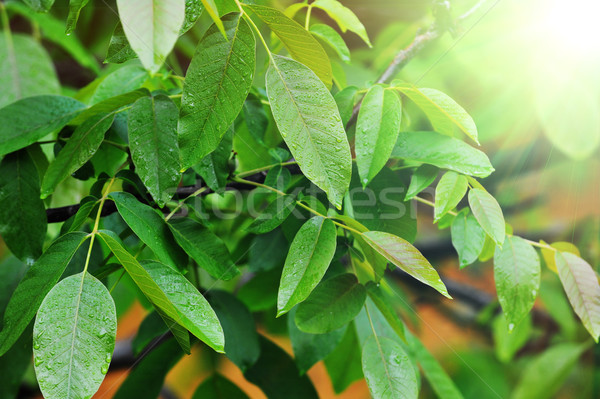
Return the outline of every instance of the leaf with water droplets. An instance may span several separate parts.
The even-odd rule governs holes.
[[[106,132],[112,124],[114,119],[114,113],[108,114],[100,114],[92,117],[77,127],[67,143],[50,164],[42,182],[41,193],[41,197],[45,198],[53,193],[57,185],[84,165],[95,154],[103,140]]]
[[[177,242],[196,262],[201,267],[216,279],[229,280],[236,276],[240,273],[232,259],[226,245],[221,239],[200,223],[190,218],[182,218],[180,219],[172,219],[167,223]]]
[[[8,303],[3,316],[3,327],[0,333],[0,357],[10,348],[23,332],[37,311],[45,296],[54,286],[55,286],[74,254],[86,238],[86,233],[80,232],[72,232],[60,237],[54,241],[38,260],[31,266],[15,290]]]
[[[255,39],[246,21],[238,14],[229,14],[222,19],[227,36],[223,37],[216,25],[212,25],[201,40],[197,48],[187,71],[183,91],[178,131],[182,167],[186,169],[196,164],[203,158],[217,148],[218,144],[241,110],[252,83],[255,65]]]
[[[473,214],[483,229],[498,245],[502,245],[505,239],[505,222],[502,210],[495,198],[486,191],[478,188],[474,188],[469,191],[468,200]]]
[[[33,160],[27,150],[21,150],[4,157],[0,163],[0,234],[6,245],[15,256],[25,262],[31,263],[41,255],[47,228],[45,207],[43,201],[39,198],[40,186],[38,171]]]
[[[194,286],[191,282],[186,279],[180,272],[168,266],[155,262],[144,262],[143,266],[150,276],[153,279],[176,309],[182,325],[186,328],[194,335],[218,352],[224,352],[224,333],[218,318],[208,302]]]
[[[172,49],[179,35],[180,30],[185,20],[185,0],[145,0],[139,1],[117,0],[119,15],[125,34],[131,46],[146,69],[155,73],[161,66]]]
[[[597,343],[600,335],[600,286],[596,275],[593,268],[586,261],[574,254],[556,251],[555,256],[555,260],[560,279],[569,300],[575,312],[579,317],[585,327]]]
[[[465,176],[452,171],[448,171],[441,178],[436,188],[435,195],[435,206],[434,219],[436,222],[451,210],[457,206],[467,192],[468,186],[468,181]]]
[[[284,265],[278,292],[277,317],[285,314],[297,304],[305,300],[321,280],[325,274],[334,255],[336,247],[336,228],[332,221],[319,216],[315,216],[302,225],[293,240]]]
[[[22,99],[0,109],[0,156],[7,154],[32,144],[46,135],[63,127],[77,115],[86,106],[82,103],[69,97],[54,95],[41,95]]]
[[[340,208],[351,179],[352,163],[350,148],[335,101],[327,89],[312,71],[305,66],[289,58],[273,55],[266,77],[266,88],[274,118],[282,136],[305,176],[315,184],[326,192],[331,203]]]
[[[327,88],[331,88],[332,82],[332,75],[331,64],[325,51],[318,41],[303,27],[280,11],[274,8],[258,5],[247,5],[258,17],[264,21],[267,25],[279,38],[288,51],[290,56],[304,65],[314,72]]]
[[[414,369],[408,356],[399,343],[389,338],[373,335],[368,338],[363,346],[362,355],[362,367],[366,382],[373,398],[384,399],[416,399],[418,396],[418,382]]]
[[[513,329],[532,308],[539,292],[541,271],[539,256],[533,247],[519,236],[507,236],[502,248],[496,247],[494,258],[494,278],[499,301],[508,323],[509,330]]]
[[[115,345],[117,324],[115,304],[106,287],[97,279],[85,271],[62,280],[54,287],[44,299],[37,314],[33,332],[34,361],[36,376],[44,397],[48,399],[60,399],[74,397],[90,397],[97,391],[107,372]]]
[[[460,131],[472,139],[475,143],[479,144],[477,128],[472,118],[465,110],[446,94],[434,89],[422,88],[419,89],[410,85],[402,84],[396,87],[415,103],[418,107],[422,109],[431,123],[435,131],[450,136],[454,136],[456,130]]]
[[[369,89],[362,102],[358,116],[356,127],[356,161],[363,188],[373,179],[386,164],[393,150],[399,133],[402,116],[402,109],[400,99],[397,93],[385,89],[380,85],[375,85]]]
[[[90,0],[69,0],[69,11],[66,24],[66,28],[65,32],[68,36],[72,33],[76,26],[79,16],[81,10]]]
[[[362,236],[366,242],[370,246],[389,261],[415,278],[423,283],[432,287],[448,298],[450,297],[444,284],[436,271],[429,262],[415,247],[405,240],[401,238],[388,233],[375,231],[362,232]]]
[[[142,97],[134,103],[128,114],[128,133],[132,159],[134,163],[136,172],[156,202],[161,207],[173,197],[180,179],[179,149],[177,139],[177,118],[178,108],[168,96],[160,94],[156,96]]]
[[[42,13],[43,12],[48,12],[54,3],[55,0],[24,0],[22,1],[34,10],[34,11]]]
[[[263,234],[273,230],[283,223],[296,206],[296,199],[294,195],[277,196],[273,201],[269,203],[266,207],[248,227],[247,230],[256,234]]]
[[[119,213],[127,224],[133,231],[155,254],[158,260],[181,270],[185,269],[187,265],[187,257],[183,251],[178,247],[164,220],[153,208],[138,201],[132,194],[124,192],[110,193],[110,197],[115,203]]]
[[[302,331],[307,333],[320,334],[331,332],[342,327],[350,322],[360,311],[366,299],[366,290],[364,286],[359,283],[355,275],[349,273],[345,273],[331,278],[322,282],[315,288],[307,299],[298,306],[295,318],[296,325]]]

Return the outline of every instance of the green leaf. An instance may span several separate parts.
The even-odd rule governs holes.
[[[248,370],[243,374],[247,380],[261,388],[261,389],[269,399],[318,399],[318,395],[311,381],[306,374],[301,376],[292,358],[282,349],[274,343],[263,336],[259,336],[261,351],[260,359]]]
[[[289,314],[287,321],[288,332],[291,342],[295,358],[295,362],[301,374],[306,373],[311,367],[331,353],[341,341],[345,334],[346,326],[325,334],[311,334],[303,332],[297,328],[294,320],[296,309],[292,309]]]
[[[353,217],[369,230],[382,231],[401,237],[410,242],[415,240],[417,232],[417,220],[411,203],[404,200],[405,187],[398,175],[388,168],[384,168],[363,190],[358,175],[354,169],[348,197],[352,206]],[[389,186],[393,180],[393,187]]]
[[[406,336],[404,323],[400,319],[394,308],[392,307],[390,299],[386,296],[378,284],[371,281],[369,281],[366,285],[368,295],[384,317],[390,326],[402,340],[406,341]]]
[[[67,397],[91,397],[99,388],[108,370],[115,344],[117,325],[115,304],[107,288],[98,280],[85,271],[60,281],[47,295],[39,308],[33,330],[33,351],[36,376],[44,397],[48,399],[61,399]]]
[[[143,267],[175,308],[177,311],[177,318],[174,317],[165,310],[165,313],[186,328],[194,335],[216,351],[224,353],[224,333],[218,318],[208,302],[193,285],[178,271],[168,266],[154,262],[144,263]]]
[[[585,327],[597,343],[600,335],[600,286],[594,270],[586,261],[575,255],[567,252],[561,252],[557,251],[555,255],[555,259],[560,279],[569,300],[575,312],[579,317]]]
[[[113,63],[120,64],[135,58],[138,57],[129,44],[121,23],[118,22],[114,30],[110,40],[106,56],[104,63]]]
[[[431,185],[438,175],[439,169],[433,165],[424,164],[420,166],[413,172],[410,183],[405,196],[405,201],[411,200],[426,188]]]
[[[310,32],[316,37],[326,43],[335,51],[342,61],[349,63],[350,61],[350,51],[347,46],[342,37],[333,28],[328,25],[322,24],[314,24],[310,26]]]
[[[355,275],[346,273],[331,278],[320,283],[313,291],[307,299],[298,306],[295,318],[296,324],[300,330],[307,333],[320,334],[327,333],[340,328],[351,322],[360,311],[366,299],[366,290],[364,286],[359,283]]]
[[[430,286],[438,291],[446,297],[451,298],[444,284],[441,280],[437,272],[420,252],[406,240],[388,233],[375,231],[369,231],[361,234],[367,243],[380,254],[401,269],[421,282]]]
[[[7,154],[30,145],[48,134],[63,127],[81,111],[86,106],[78,101],[68,97],[49,95],[28,97],[10,104],[0,109],[0,156]]]
[[[16,341],[25,329],[37,311],[47,293],[55,286],[74,254],[86,238],[86,234],[82,232],[73,232],[60,237],[52,243],[44,253],[31,267],[20,282],[10,299],[3,316],[3,327],[0,333],[0,357],[4,354]]]
[[[255,66],[255,39],[246,21],[238,14],[229,14],[222,19],[226,32],[226,37],[222,36],[215,25],[211,26],[201,40],[197,48],[187,71],[183,91],[178,131],[182,163],[184,169],[196,164],[203,158],[217,148],[218,144],[241,110],[252,83]]]
[[[73,32],[76,26],[79,16],[81,9],[87,4],[89,0],[69,0],[69,11],[66,23],[66,28],[65,32],[68,36]]]
[[[494,345],[496,356],[502,363],[509,363],[517,352],[526,344],[530,337],[533,329],[531,318],[527,316],[511,330],[509,330],[509,324],[504,314],[500,313],[492,322],[492,332],[494,340]]]
[[[405,160],[420,162],[455,171],[459,173],[480,177],[488,177],[494,170],[486,154],[455,138],[446,136],[436,132],[400,132],[399,137],[391,156]]]
[[[372,335],[363,345],[362,358],[362,366],[364,375],[371,394],[374,398],[406,399],[418,397],[418,384],[414,369],[408,356],[401,346],[397,342],[385,337]]]
[[[119,213],[127,224],[132,230],[155,254],[159,261],[179,269],[184,269],[187,265],[187,258],[185,254],[177,245],[174,239],[162,217],[152,208],[140,202],[131,194],[123,192],[110,193],[110,197],[115,203]]]
[[[48,40],[63,48],[76,61],[83,67],[90,69],[96,73],[100,72],[98,63],[93,54],[89,52],[75,35],[65,35],[65,27],[63,22],[55,18],[50,14],[46,14],[34,13],[28,8],[17,2],[10,2],[5,4],[6,8],[26,17],[39,25],[43,38]],[[40,74],[40,70],[36,70],[35,74],[29,75],[29,81],[33,76],[38,77]],[[47,82],[43,82],[55,84],[58,88],[58,81],[54,78]]]
[[[327,88],[331,88],[332,82],[332,74],[331,65],[328,57],[325,51],[318,41],[303,27],[280,11],[274,8],[258,5],[247,5],[279,38],[289,53],[291,57],[313,71],[316,75],[324,84]]]
[[[337,219],[341,220],[348,226],[357,231],[358,232],[352,232],[353,237],[358,244],[368,262],[371,266],[374,272],[375,281],[378,282],[383,276],[387,267],[388,262],[387,259],[374,249],[366,240],[361,233],[367,232],[368,230],[365,226],[348,216],[338,216]]]
[[[185,18],[180,30],[179,35],[181,36],[192,28],[200,17],[204,9],[203,3],[199,0],[185,0]]]
[[[290,311],[294,306],[307,298],[323,277],[333,258],[336,247],[336,228],[332,221],[319,216],[315,216],[304,223],[294,238],[287,256],[281,277],[278,295],[277,313],[278,317]]]
[[[225,244],[221,239],[200,223],[190,218],[185,218],[181,219],[170,219],[168,225],[177,242],[200,267],[207,271],[214,279],[229,280],[236,276],[240,273],[238,269],[233,261]]]
[[[219,374],[214,374],[206,379],[198,386],[191,399],[249,399],[249,397],[239,388],[232,382]]]
[[[242,302],[231,294],[225,291],[215,290],[211,290],[208,295],[208,300],[215,312],[219,320],[224,332],[226,356],[244,372],[258,360],[260,353],[260,347],[258,337],[254,320],[252,315]]]
[[[552,347],[528,363],[527,367],[521,374],[521,378],[511,396],[511,399],[551,399],[557,393],[573,369],[578,359],[586,348],[585,346],[573,343],[563,343]]]
[[[348,8],[344,6],[337,0],[318,0],[311,4],[314,7],[320,8],[326,12],[338,25],[343,32],[349,30],[357,34],[371,48],[371,44],[364,26],[352,11]]]
[[[34,11],[39,12],[48,12],[54,3],[54,0],[24,0],[22,1],[34,10]]]
[[[465,176],[452,171],[448,171],[441,178],[436,188],[435,195],[435,206],[434,219],[436,222],[447,213],[451,210],[455,208],[462,199],[466,193],[468,188],[468,181]]]
[[[459,257],[459,264],[461,268],[471,264],[477,260],[483,249],[485,242],[486,234],[472,214],[466,209],[458,213],[454,219],[451,226],[451,234],[452,244],[457,252]]]
[[[494,278],[499,301],[508,322],[509,331],[513,329],[532,308],[539,292],[541,271],[539,256],[533,247],[519,236],[508,236],[501,248],[497,246],[494,256]]]
[[[502,245],[505,239],[505,223],[503,214],[501,209],[494,197],[482,189],[474,188],[469,191],[468,200],[473,214],[483,229],[494,241],[498,245]]]
[[[334,98],[336,102],[340,115],[342,120],[343,126],[346,126],[351,118],[353,112],[354,102],[355,97],[359,89],[355,86],[349,86],[335,94]]]
[[[38,172],[33,160],[25,149],[4,157],[0,163],[0,234],[6,245],[15,256],[27,263],[31,263],[41,255],[47,228],[45,205],[39,197],[40,185]]]
[[[120,94],[105,99],[87,108],[73,119],[70,123],[72,125],[79,125],[93,117],[103,113],[112,113],[124,107],[133,103],[138,99],[142,97],[150,96],[150,92],[144,88]]]
[[[7,353],[0,357],[0,397],[8,399],[13,399],[18,398],[21,385],[23,382],[25,375],[31,364],[31,359],[32,337],[31,328],[28,328],[21,336],[18,340]]]
[[[246,125],[249,132],[259,143],[263,143],[264,135],[267,130],[269,121],[260,98],[250,92],[245,101],[242,110]]]
[[[248,231],[257,234],[262,234],[271,231],[281,225],[294,209],[296,205],[296,199],[294,195],[277,196],[273,201],[268,204],[267,206],[247,228]]]
[[[96,104],[101,102],[126,93],[134,91],[137,89],[147,80],[148,76],[147,72],[141,67],[137,65],[125,65],[107,75],[100,81],[89,102],[91,104]]]
[[[173,48],[185,19],[185,0],[149,0],[139,1],[117,0],[119,15],[125,34],[131,46],[146,69],[152,72],[157,72]]]
[[[160,94],[155,97],[142,97],[134,103],[128,114],[128,133],[132,159],[135,166],[135,170],[154,199],[161,208],[170,200],[175,192],[180,179],[179,150],[177,140],[177,119],[178,109],[171,99],[165,95]]]
[[[380,85],[375,85],[369,89],[362,102],[358,117],[356,128],[356,160],[361,181],[364,188],[375,177],[388,161],[398,137],[402,115],[401,103],[398,95],[390,90],[386,90]]]
[[[361,363],[361,357],[360,346],[353,323],[351,323],[346,330],[344,337],[340,343],[328,357],[323,360],[332,383],[335,393],[339,394],[354,382],[363,378]]]
[[[113,123],[115,115],[111,114],[100,114],[89,119],[77,127],[65,146],[59,153],[53,162],[51,162],[42,182],[41,193],[41,197],[45,198],[51,195],[54,191],[57,185],[84,165],[95,154],[103,140],[106,132]]]
[[[288,58],[273,55],[266,77],[266,88],[274,118],[281,134],[305,176],[320,188],[326,192],[331,203],[339,209],[350,182],[352,163],[349,144],[334,100],[329,92],[312,71],[303,65]]]
[[[18,34],[7,35],[3,32],[0,36],[0,85],[3,89],[0,93],[0,108],[26,97],[45,94],[60,94],[60,85],[52,61],[43,47],[29,36]]]
[[[217,192],[221,192],[225,189],[229,175],[229,162],[232,152],[233,138],[234,130],[232,126],[223,137],[223,138],[215,150],[206,156],[197,164],[193,166],[193,170],[200,175],[208,187]]]
[[[470,115],[459,105],[447,95],[437,90],[424,88],[418,89],[414,87],[406,85],[401,85],[396,88],[408,97],[418,106],[422,109],[431,123],[434,130],[445,135],[451,136],[455,136],[455,131],[459,130],[472,139],[475,143],[479,144],[478,139],[478,133],[474,122]]]
[[[417,338],[411,334],[408,334],[408,339],[412,357],[419,363],[425,377],[426,377],[437,397],[445,399],[462,399],[463,397],[450,376],[446,372],[442,367],[437,360]]]
[[[129,373],[114,396],[113,399],[150,398],[155,398],[159,397],[164,384],[165,379],[168,373],[182,357],[183,353],[174,339],[170,339],[155,348],[142,358]]]

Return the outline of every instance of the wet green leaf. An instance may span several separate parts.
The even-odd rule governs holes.
[[[128,225],[133,231],[155,254],[158,260],[181,270],[187,266],[187,258],[185,254],[177,245],[169,229],[161,216],[153,209],[147,205],[141,203],[131,194],[123,192],[110,193],[110,198],[115,202],[118,211]]]
[[[4,155],[25,147],[37,141],[46,135],[63,127],[77,115],[86,106],[78,101],[68,97],[49,95],[41,95],[21,99],[0,109],[0,156]]]
[[[274,8],[258,5],[247,5],[277,36],[288,51],[291,57],[313,71],[324,84],[327,88],[331,88],[332,82],[332,76],[331,65],[325,51],[317,40],[303,27],[280,11]]]
[[[486,154],[474,148],[458,139],[435,132],[401,132],[398,137],[398,140],[392,153],[392,157],[399,158],[409,161],[413,161],[425,163],[444,169],[452,170],[459,173],[480,177],[488,177],[494,170]]]
[[[307,67],[291,59],[274,55],[267,74],[266,88],[274,118],[281,134],[306,177],[326,192],[331,203],[340,209],[342,200],[350,182],[352,163],[349,145],[335,102],[325,87]]]
[[[38,311],[33,332],[33,351],[36,376],[44,397],[50,399],[61,399],[67,397],[90,397],[98,390],[108,370],[112,357],[116,338],[117,322],[115,306],[108,289],[98,280],[85,271],[61,281],[47,294]]]
[[[388,161],[398,137],[402,115],[400,98],[395,92],[385,89],[380,85],[375,85],[369,89],[362,102],[358,116],[355,137],[356,160],[362,185],[364,188],[375,177]]]
[[[499,302],[507,319],[509,331],[513,329],[532,308],[539,292],[541,271],[539,256],[531,245],[518,236],[507,236],[502,248],[497,247],[494,256],[494,278]]]
[[[325,274],[334,255],[336,247],[336,228],[332,221],[319,216],[315,216],[304,223],[294,238],[287,256],[281,277],[278,294],[277,317],[289,311],[297,304],[305,300],[321,280]]]
[[[395,265],[421,282],[430,286],[438,291],[446,297],[451,298],[448,293],[446,288],[439,276],[437,272],[418,250],[408,242],[401,238],[388,233],[375,231],[367,231],[361,235],[367,243],[380,254]]]
[[[100,114],[90,118],[76,128],[73,134],[69,139],[67,143],[50,164],[42,182],[41,193],[42,198],[46,198],[53,193],[57,185],[84,165],[95,154],[103,140],[106,132],[110,127],[114,120],[114,113],[109,114]]]
[[[185,218],[181,219],[172,219],[167,223],[177,242],[200,267],[207,271],[214,279],[229,280],[240,273],[232,259],[230,254],[224,242],[207,228],[200,223],[190,218]]]
[[[485,191],[477,188],[474,188],[469,191],[468,200],[473,214],[483,229],[498,245],[502,245],[505,239],[505,223],[503,214],[501,209],[495,198]]]
[[[441,178],[436,188],[435,195],[435,206],[434,219],[437,221],[451,210],[455,208],[467,192],[468,184],[468,179],[464,176],[452,171],[448,171]]]
[[[134,103],[128,114],[128,132],[130,149],[136,172],[156,202],[162,207],[174,195],[180,179],[179,149],[177,139],[177,120],[178,108],[168,96],[160,94],[154,97],[142,97]]]
[[[486,234],[479,224],[474,216],[466,209],[458,213],[454,219],[451,226],[451,231],[452,243],[459,256],[459,263],[461,268],[471,264],[477,260],[483,249],[485,242]]]
[[[230,14],[223,18],[226,34],[226,39],[219,31],[216,25],[211,26],[199,43],[186,75],[183,91],[178,131],[182,163],[184,169],[196,164],[203,158],[217,148],[218,144],[241,110],[252,83],[255,65],[255,39],[248,25],[239,14]]]
[[[300,330],[307,333],[320,334],[327,333],[340,328],[352,321],[362,308],[366,298],[366,290],[364,286],[359,283],[355,275],[346,273],[331,278],[322,282],[315,288],[307,299],[299,305],[295,317],[296,324]]]
[[[40,179],[34,161],[26,150],[21,150],[4,157],[0,163],[0,234],[6,245],[15,256],[27,263],[31,263],[41,255],[47,228],[45,206],[39,196],[40,190]]]

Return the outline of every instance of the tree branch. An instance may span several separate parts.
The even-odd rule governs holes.
[[[405,67],[414,57],[428,45],[444,34],[449,28],[441,24],[436,21],[423,33],[417,35],[413,41],[405,48],[399,51],[392,61],[378,79],[376,83],[389,83],[399,71]],[[469,17],[477,11],[487,0],[481,0],[473,6],[473,7],[456,19],[456,23]],[[352,116],[345,127],[348,128],[355,124],[362,102],[363,96],[353,108]]]

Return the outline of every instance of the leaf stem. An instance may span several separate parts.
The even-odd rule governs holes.
[[[309,4],[307,10],[307,12],[305,22],[305,30],[309,31],[310,24],[309,26],[311,16],[312,6],[313,8],[312,4]]]
[[[289,161],[285,162],[279,163],[269,165],[264,167],[254,169],[249,171],[243,172],[238,174],[237,177],[242,178],[261,172],[272,169],[273,167],[278,166],[285,166],[297,164],[297,162],[295,161]]]
[[[90,234],[91,238],[85,263],[83,273],[87,272],[91,255],[91,253],[95,237],[98,231],[99,227],[99,223],[104,203],[107,198],[113,183],[116,179],[116,177],[112,177],[108,182],[108,184],[102,197],[99,201],[99,205],[92,232]]]

